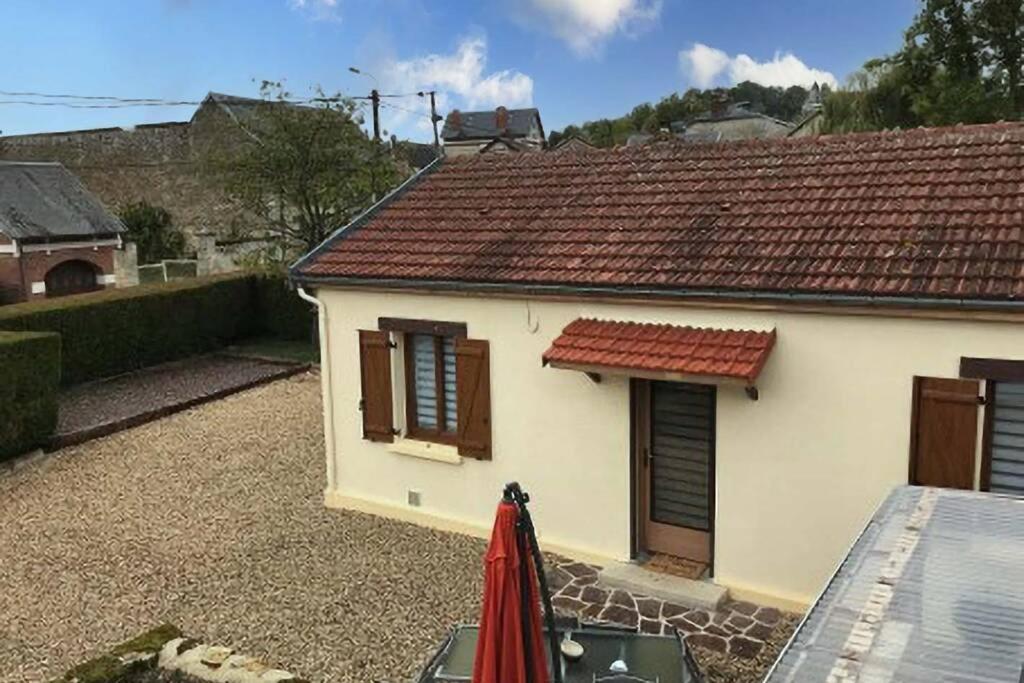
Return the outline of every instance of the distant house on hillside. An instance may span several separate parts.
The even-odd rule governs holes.
[[[814,83],[801,110],[802,118],[787,135],[791,137],[802,137],[820,134],[824,120],[824,96],[819,85]]]
[[[544,148],[545,135],[539,112],[536,108],[514,109],[499,107],[493,111],[461,112],[455,109],[447,116],[442,133],[445,155],[456,156],[481,152],[538,151]]]
[[[122,247],[123,224],[64,167],[56,163],[0,162],[0,303],[13,303],[35,298],[61,296],[100,289],[115,285],[115,251]]]
[[[582,152],[596,149],[598,148],[586,139],[578,135],[572,135],[559,141],[551,151],[563,152],[561,151],[572,152]]]
[[[722,102],[716,104],[711,111],[699,115],[684,122],[673,124],[673,131],[679,133],[684,132],[688,134],[709,135],[717,134],[717,138],[725,141],[756,138],[772,138],[786,136],[793,127],[793,124],[749,109],[746,102],[729,103]]]

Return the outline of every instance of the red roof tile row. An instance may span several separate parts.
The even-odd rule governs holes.
[[[655,290],[836,294],[1009,300],[1024,294],[1024,125],[1015,123],[863,134],[705,144],[670,143],[585,153],[477,155],[446,160],[381,207],[364,223],[351,227],[298,265],[293,274],[299,278],[433,281]]]
[[[758,376],[775,342],[776,331],[765,332],[687,327],[669,325],[610,321],[580,318],[569,324],[543,355],[543,363],[591,368],[607,368],[742,379],[751,382]]]

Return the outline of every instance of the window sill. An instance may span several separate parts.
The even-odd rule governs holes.
[[[459,454],[456,446],[425,441],[408,438],[400,438],[392,443],[388,448],[389,452],[456,465],[462,464],[463,458]]]

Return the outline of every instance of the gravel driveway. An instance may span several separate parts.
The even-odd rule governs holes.
[[[318,379],[305,375],[257,388],[124,432],[61,451],[57,456],[0,478],[0,681],[42,681],[160,622],[173,622],[190,634],[233,647],[316,681],[402,681],[413,677],[453,623],[476,620],[484,542],[355,513],[325,510],[322,503],[324,468]]]

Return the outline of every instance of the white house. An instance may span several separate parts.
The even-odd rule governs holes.
[[[296,264],[291,277],[320,301],[327,467],[326,503],[473,533],[486,533],[503,483],[517,479],[530,491],[542,545],[604,564],[670,554],[705,565],[708,576],[738,596],[806,607],[880,501],[897,485],[912,483],[1024,493],[1024,125],[996,124],[939,129],[708,144],[665,143],[577,155],[476,155],[436,162]]]

